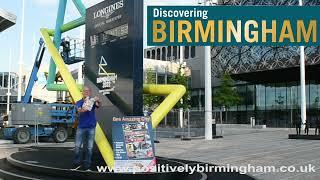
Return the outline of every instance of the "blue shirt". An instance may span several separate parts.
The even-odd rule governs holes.
[[[94,128],[96,127],[96,123],[95,108],[97,107],[95,103],[92,108],[91,111],[81,112],[79,112],[79,121],[78,128]],[[78,108],[82,108],[83,103],[84,104],[84,99],[80,100],[76,103],[76,107]]]

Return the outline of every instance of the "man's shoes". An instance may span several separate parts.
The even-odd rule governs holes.
[[[71,170],[77,171],[75,170],[80,170],[82,166],[80,165],[82,164],[75,164]]]
[[[92,171],[90,168],[90,166],[84,166],[82,170],[85,171]]]

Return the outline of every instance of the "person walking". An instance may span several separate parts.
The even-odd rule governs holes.
[[[308,135],[309,133],[310,123],[308,119],[306,119],[305,128],[304,132],[306,132],[304,133]]]
[[[75,145],[75,151],[74,166],[73,170],[79,170],[80,168],[83,170],[90,170],[92,158],[93,142],[94,144],[96,122],[97,124],[95,113],[96,108],[101,107],[101,101],[96,95],[93,99],[91,96],[91,89],[85,86],[83,89],[83,99],[79,100],[76,104],[77,110],[79,114],[79,122],[78,127],[76,132]],[[82,154],[84,154],[83,163],[81,165]],[[83,147],[82,150],[85,152],[81,153],[81,146]]]
[[[294,123],[294,125],[296,129],[296,134],[299,135],[301,134],[301,123],[302,123],[300,114],[297,113]]]
[[[320,135],[320,119],[317,115],[316,120],[316,122],[315,127],[316,125],[315,131],[315,135]]]

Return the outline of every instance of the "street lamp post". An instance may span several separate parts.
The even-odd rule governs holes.
[[[184,62],[185,51],[183,50],[185,49],[184,46],[180,46],[180,55],[179,62],[180,68],[183,68],[182,67]],[[183,108],[179,108],[179,128],[183,128]],[[180,103],[183,104],[183,99],[182,100],[181,98]],[[179,70],[181,70],[180,74],[181,73],[183,73],[185,72],[182,72],[182,69]]]
[[[206,46],[204,47],[205,53],[205,64],[204,62],[205,68],[205,110],[205,139],[208,140],[212,140],[212,99],[211,72],[211,46]]]
[[[301,100],[301,117],[302,129],[305,129],[306,117],[306,98],[305,75],[305,57],[304,46],[300,46],[300,76]],[[299,6],[303,6],[303,1],[301,0],[299,0]]]
[[[211,72],[211,46],[205,46],[204,49],[205,58],[204,59],[205,63],[204,64],[204,70],[205,76],[204,74],[205,80],[205,139],[208,140],[212,140],[212,84],[211,77],[212,79]],[[206,6],[212,4],[217,4],[217,0],[204,0],[203,5],[204,6]],[[199,4],[201,4],[200,1]]]
[[[18,65],[19,63],[19,68],[18,85],[18,90],[17,101],[19,102],[21,101],[22,91],[22,77],[23,59],[24,47],[23,49],[24,43],[24,25],[25,7],[25,0],[22,0],[22,11],[21,26],[20,43],[20,49],[19,60]]]

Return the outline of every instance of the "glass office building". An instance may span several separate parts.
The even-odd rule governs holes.
[[[267,125],[267,127],[291,127],[293,123],[300,113],[300,105],[301,93],[300,95],[299,47],[263,47],[259,46],[251,47],[248,46],[244,47],[212,47],[212,72],[213,78],[212,85],[214,113],[214,118],[220,122],[219,118],[220,108],[216,106],[214,94],[220,84],[219,79],[223,73],[227,72],[231,75],[235,82],[235,88],[241,98],[241,102],[236,106],[230,108],[227,113],[223,112],[223,123],[236,124],[249,124],[252,117],[255,118],[256,124],[261,125]],[[320,106],[320,77],[317,72],[320,72],[320,47],[305,47],[306,58],[306,90],[307,118],[313,125],[315,118],[320,117],[320,113],[318,113]],[[185,47],[185,53],[189,57],[184,59],[191,71],[191,76],[189,84],[191,99],[191,106],[192,110],[200,112],[204,110],[204,55],[202,47]],[[179,51],[179,47],[156,47],[145,49],[145,58],[163,61],[179,61]],[[163,75],[159,74],[158,83],[164,83]],[[189,49],[193,51],[191,57]],[[151,56],[152,52],[157,53]]]
[[[299,82],[277,83],[259,84],[243,83],[244,82],[235,86],[235,88],[241,98],[241,102],[236,106],[231,107],[228,111],[226,116],[224,111],[223,114],[223,123],[232,124],[250,124],[250,118],[254,117],[257,125],[267,125],[267,127],[291,127],[295,119],[300,113],[300,89]],[[320,84],[315,81],[308,81],[306,87],[307,113],[307,118],[311,124],[315,122],[315,118],[320,117]],[[204,108],[204,89],[193,89],[191,93],[191,102],[193,110],[200,110]],[[217,107],[213,96],[214,117],[219,120],[220,107]],[[219,87],[213,87],[213,94],[217,89]]]

